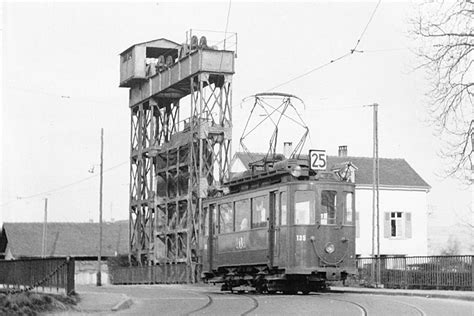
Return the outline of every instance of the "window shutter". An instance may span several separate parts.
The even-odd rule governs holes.
[[[408,238],[412,238],[412,228],[411,217],[411,213],[407,213],[409,212],[405,213],[404,212],[405,218],[405,237]]]
[[[356,225],[356,238],[359,238],[360,236],[360,231],[359,216],[359,212],[356,212],[356,219],[355,217]]]
[[[385,212],[384,225],[384,238],[390,238],[391,236],[390,216],[390,212]]]

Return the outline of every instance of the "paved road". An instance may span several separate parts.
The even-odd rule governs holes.
[[[474,315],[474,303],[469,301],[416,297],[344,293],[312,293],[308,295],[284,295],[232,294],[224,292],[220,292],[218,287],[203,285],[199,286],[183,285],[155,285],[151,286],[117,286],[104,288],[100,290],[119,295],[126,295],[133,299],[134,303],[131,308],[113,313],[123,315],[223,315],[227,316],[238,315],[398,315]]]

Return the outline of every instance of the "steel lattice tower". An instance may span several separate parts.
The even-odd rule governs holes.
[[[200,232],[203,224],[202,199],[219,191],[220,186],[229,174],[230,163],[232,119],[231,110],[232,88],[232,76],[234,72],[234,51],[211,49],[204,44],[198,45],[195,39],[188,44],[179,45],[166,39],[158,40],[137,44],[121,53],[121,87],[130,87],[129,104],[131,110],[130,193],[129,217],[130,225],[130,254],[141,264],[171,264],[177,280],[194,281],[201,261],[199,248]],[[187,112],[189,117],[182,118]]]

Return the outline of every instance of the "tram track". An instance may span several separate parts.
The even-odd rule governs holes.
[[[398,301],[400,300],[389,299],[389,300],[397,303],[403,305],[410,307],[418,312],[420,316],[426,316],[426,313],[418,307],[409,303]]]
[[[362,305],[356,302],[350,300],[334,298],[335,297],[326,297],[322,295],[318,295],[317,297],[322,298],[328,300],[333,300],[348,303],[357,307],[361,313],[362,316],[368,316],[368,310]]]
[[[394,303],[400,305],[406,306],[416,311],[417,314],[421,316],[427,316],[427,314],[420,308],[412,304],[404,302],[394,299],[386,298],[386,300]],[[350,300],[331,297],[325,297],[325,298],[338,301],[345,302],[355,305],[361,310],[361,314],[365,316],[368,315],[368,311],[364,306],[359,303]]]
[[[200,295],[205,296],[209,299],[208,300],[206,304],[200,307],[185,314],[183,315],[188,316],[199,312],[210,307],[213,303],[214,301],[211,296],[207,294],[199,293]]]
[[[194,315],[200,312],[209,308],[215,304],[216,300],[214,300],[210,294],[199,293],[199,295],[204,296],[208,299],[206,303],[200,307],[191,311],[190,311],[182,315],[189,316]],[[240,314],[241,316],[245,316],[256,310],[259,306],[259,304],[258,300],[251,295],[245,294],[226,294],[226,296],[228,295],[232,297],[239,298],[245,297],[251,300],[253,304],[251,305],[253,306]]]
[[[248,298],[252,300],[254,304],[254,306],[248,310],[241,314],[241,316],[245,316],[249,314],[255,310],[259,307],[259,303],[258,300],[253,297],[249,295],[245,295],[245,293],[243,296]]]

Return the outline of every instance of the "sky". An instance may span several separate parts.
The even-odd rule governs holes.
[[[0,222],[23,221],[34,222],[43,221],[44,199],[48,198],[48,221],[97,221],[99,212],[99,180],[100,128],[104,128],[104,220],[128,219],[130,113],[128,106],[128,89],[119,87],[119,54],[133,44],[162,37],[181,43],[185,41],[185,32],[190,29],[225,31],[229,2],[147,2],[137,3],[39,2],[25,3],[3,2],[2,17],[1,203]],[[471,215],[471,189],[457,181],[440,177],[446,163],[438,155],[441,144],[427,120],[427,103],[428,79],[423,71],[413,71],[418,62],[412,52],[414,41],[408,34],[410,18],[416,13],[413,3],[382,2],[357,48],[364,53],[357,53],[282,86],[277,91],[294,94],[304,100],[305,108],[298,108],[311,132],[307,148],[325,149],[329,155],[337,155],[338,145],[347,145],[349,155],[372,157],[372,111],[366,104],[379,103],[379,157],[404,158],[432,188],[427,198],[431,220],[438,225],[453,225]],[[233,79],[233,151],[239,150],[238,143],[251,105],[242,101],[244,97],[270,89],[347,53],[355,45],[375,7],[376,2],[263,2],[257,3],[233,1],[229,12],[228,31],[238,33],[237,57]],[[259,137],[249,141],[249,148],[260,148],[268,143]],[[297,139],[297,134],[286,134],[280,141]]]

